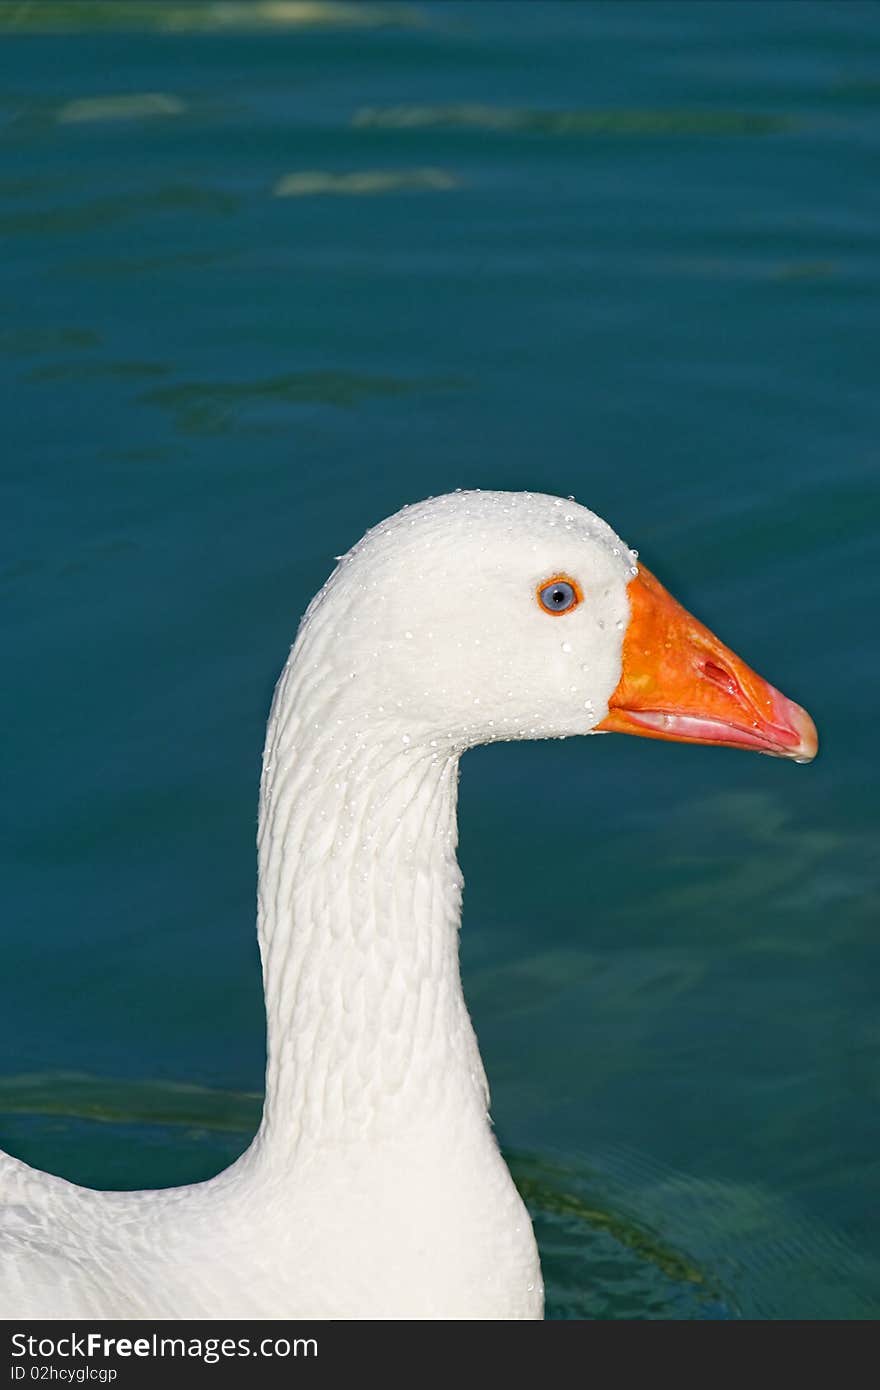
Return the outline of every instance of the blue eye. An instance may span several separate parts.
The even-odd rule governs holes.
[[[573,609],[580,601],[582,596],[578,587],[572,580],[559,576],[541,585],[537,592],[538,600],[545,611],[554,615],[563,614]]]

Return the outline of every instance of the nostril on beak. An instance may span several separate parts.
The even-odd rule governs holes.
[[[733,675],[711,660],[703,662],[703,673],[708,679],[731,695],[736,696],[743,694],[739,684]]]

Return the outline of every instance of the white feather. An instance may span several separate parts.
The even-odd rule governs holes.
[[[268,726],[260,800],[258,915],[268,1026],[266,1097],[261,1129],[243,1158],[210,1182],[178,1189],[125,1193],[87,1191],[0,1154],[0,1304],[6,1317],[209,1318],[540,1318],[543,1286],[531,1224],[492,1136],[485,1076],[461,988],[458,961],[461,879],[455,855],[458,759],[468,747],[491,740],[587,734],[602,719],[618,680],[633,555],[604,523],[580,505],[541,495],[462,492],[408,507],[367,534],[343,559],[309,608],[277,687]],[[543,612],[534,595],[540,583],[564,572],[579,582],[585,601],[564,618]]]

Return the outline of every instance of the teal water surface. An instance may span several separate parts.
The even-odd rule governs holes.
[[[401,504],[460,486],[570,493],[606,517],[685,603],[817,720],[823,752],[809,769],[741,753],[617,738],[490,747],[463,761],[464,979],[491,1083],[497,1131],[536,1221],[553,1317],[860,1318],[880,1315],[880,1062],[876,765],[880,221],[880,7],[868,4],[329,4],[27,1],[0,6],[0,358],[4,388],[2,486],[3,727],[0,1145],[37,1166],[98,1187],[185,1183],[213,1174],[246,1147],[259,1115],[264,1033],[253,918],[256,791],[267,702],[300,614],[342,550]]]

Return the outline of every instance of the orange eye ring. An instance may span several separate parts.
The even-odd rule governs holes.
[[[561,573],[542,581],[536,588],[536,597],[539,605],[545,613],[555,617],[564,616],[573,611],[583,601],[583,593],[577,581],[567,574]]]

